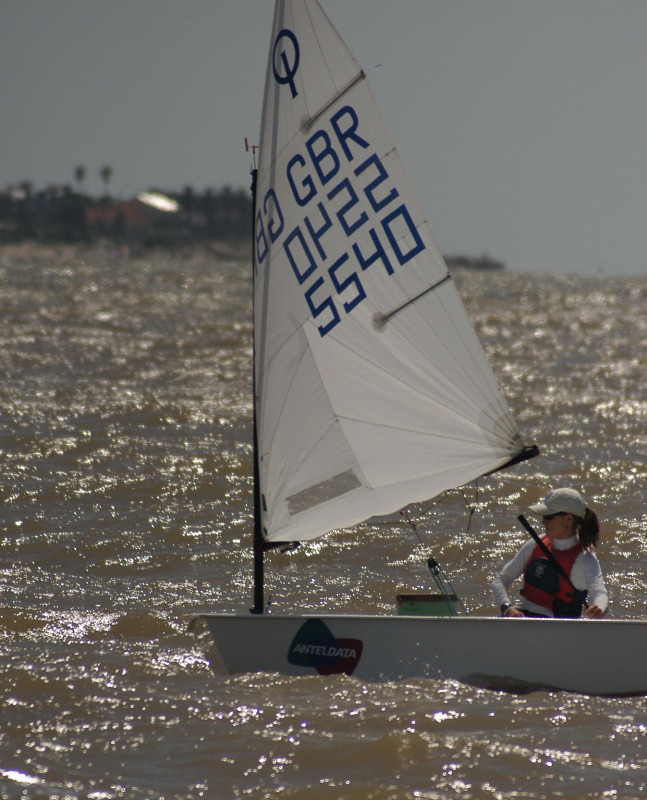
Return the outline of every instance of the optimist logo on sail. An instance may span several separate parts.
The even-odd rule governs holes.
[[[275,41],[273,53],[273,71],[275,78],[279,84],[285,84],[289,85],[293,99],[299,94],[293,80],[298,68],[300,56],[298,41],[294,33],[288,29],[283,29],[278,34]],[[286,46],[289,41],[291,48]],[[281,63],[278,63],[277,56],[279,57]],[[292,59],[288,58],[291,54]]]
[[[373,131],[370,93],[358,95],[350,105],[351,88],[332,98],[319,113],[304,123],[288,147],[277,154],[273,181],[258,200],[255,224],[256,256],[258,266],[278,250],[283,252],[301,289],[320,336],[324,337],[370,295],[371,273],[382,271],[380,281],[391,276],[427,248],[417,223],[377,151],[386,152],[385,161],[390,157],[391,141],[372,142],[367,131]],[[276,37],[273,54],[273,73],[278,85],[290,87],[292,101],[305,103],[298,95],[294,80],[299,68],[301,53],[297,38],[292,31],[283,28]],[[363,83],[363,74],[359,73],[352,85]],[[348,94],[349,102],[339,107],[339,101]],[[362,110],[366,116],[366,124],[362,124]]]

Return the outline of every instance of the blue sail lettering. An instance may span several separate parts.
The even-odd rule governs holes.
[[[370,203],[374,211],[377,212],[381,210],[399,196],[398,190],[393,187],[385,196],[378,199],[375,194],[375,190],[385,181],[389,179],[389,175],[384,166],[375,153],[355,169],[355,175],[359,176],[371,167],[377,171],[377,177],[364,187],[364,192]],[[369,170],[368,177],[372,174]]]
[[[256,221],[257,264],[266,259],[273,243],[279,242],[294,273],[321,338],[329,333],[366,298],[370,283],[365,272],[379,261],[387,276],[393,276],[396,269],[414,259],[426,246],[410,212],[393,182],[387,168],[375,152],[365,151],[372,146],[360,133],[360,121],[357,111],[350,106],[344,106],[312,132],[300,152],[293,152],[287,163],[286,174],[289,189],[286,197],[281,197],[282,208],[274,188],[267,192]],[[301,221],[292,222],[295,206],[288,212],[291,191],[293,201],[304,210],[295,214]],[[345,166],[354,160],[356,167]]]
[[[357,132],[359,121],[356,111],[350,106],[345,106],[332,116],[331,120],[331,124],[337,136],[337,138],[349,162],[354,159],[347,141],[349,139],[353,141],[365,149],[369,147],[369,143],[360,136]],[[350,119],[350,126],[346,127],[342,131],[341,123],[344,118]]]
[[[283,231],[284,225],[284,219],[276,193],[272,187],[265,194],[261,208],[257,213],[255,223],[256,255],[256,259],[257,263],[262,263],[269,252],[269,247],[267,239],[268,234],[271,243],[275,243]]]
[[[333,299],[329,296],[315,304],[313,297],[314,293],[325,283],[321,275],[305,293],[305,298],[312,313],[314,320],[327,310],[332,317],[326,325],[319,325],[318,329],[321,337],[323,337],[333,329],[340,321],[340,316],[334,303]]]
[[[344,310],[348,313],[354,309],[362,300],[366,298],[366,293],[359,278],[354,271],[344,279],[340,279],[337,274],[339,270],[349,259],[348,254],[344,253],[328,270],[329,274],[339,296],[348,289],[354,287],[355,291],[355,296],[343,303]]]
[[[256,246],[255,251],[257,263],[262,263],[268,252],[268,244],[262,217],[260,210],[256,216],[255,232]]]
[[[347,215],[349,211],[359,204],[359,199],[348,178],[345,178],[336,186],[332,189],[327,198],[331,200],[343,191],[347,193],[349,200],[337,211],[337,216],[347,236],[351,235],[368,220],[367,213],[363,211],[353,220],[348,220]]]
[[[323,222],[318,229],[315,230],[310,218],[306,217],[304,219],[304,223],[317,250],[322,260],[326,260],[326,254],[320,242],[323,236],[332,226],[332,222],[322,203],[320,201],[317,206]]]
[[[287,166],[287,177],[295,200],[300,206],[304,206],[316,195],[317,191],[311,176],[307,171],[305,175],[302,179],[298,187],[293,176],[293,171],[297,165],[301,167],[306,166],[306,161],[302,155],[298,153],[291,158]],[[299,188],[303,188],[307,191],[302,195]]]
[[[305,143],[307,157],[301,153],[296,153],[289,161],[286,168],[286,175],[295,201],[302,207],[308,204],[317,194],[317,187],[315,183],[315,174],[321,186],[325,186],[339,173],[343,156],[350,163],[354,158],[350,143],[365,150],[371,145],[358,133],[359,119],[356,110],[349,106],[345,106],[332,116],[330,122],[336,141],[324,127],[316,130]]]
[[[340,163],[338,155],[332,147],[330,136],[321,128],[306,141],[306,146],[310,155],[311,159],[322,185],[326,185],[338,172],[340,167]],[[318,143],[323,143],[320,147]]]
[[[388,275],[394,274],[394,270],[391,264],[377,233],[373,227],[368,231],[375,246],[374,252],[367,256],[362,253],[357,243],[353,243],[352,247],[358,262],[361,266],[363,271],[370,267],[377,259],[381,260]]]
[[[300,285],[302,285],[313,273],[317,268],[316,262],[298,225],[289,235],[286,239],[283,246],[289,261]],[[295,243],[296,247],[292,248]]]
[[[283,231],[284,221],[277,195],[271,187],[266,193],[263,204],[263,210],[267,219],[267,228],[272,244],[276,241]],[[274,215],[274,214],[276,214],[276,221]]]
[[[388,215],[382,221],[382,225],[384,230],[398,260],[401,265],[405,264],[426,248],[404,203]],[[407,240],[408,235],[413,241],[411,247],[406,251],[401,248],[400,243]],[[401,230],[400,225],[395,223],[401,221],[405,222],[406,230]]]

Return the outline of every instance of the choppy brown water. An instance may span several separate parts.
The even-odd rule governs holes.
[[[12,260],[0,253],[0,391],[3,522],[0,538],[0,705],[0,797],[4,799],[275,798],[409,800],[416,798],[638,798],[647,790],[647,701],[541,693],[521,697],[484,691],[449,682],[418,681],[367,685],[348,677],[214,676],[186,628],[192,609],[241,610],[250,605],[250,380],[250,266],[195,257],[145,260],[100,257]],[[424,545],[403,525],[367,525],[359,537],[345,532],[269,559],[268,580],[277,607],[390,613],[397,588],[428,587],[427,554],[439,558],[471,610],[482,614],[490,609],[489,579],[525,537],[514,525],[517,509],[559,483],[579,485],[602,516],[605,537],[599,553],[617,616],[646,616],[645,480],[647,471],[647,279],[458,274],[459,288],[527,440],[539,443],[543,457],[420,511],[418,525]]]

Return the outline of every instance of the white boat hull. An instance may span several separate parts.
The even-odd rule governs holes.
[[[565,690],[584,694],[622,696],[647,694],[647,622],[628,620],[585,620],[511,619],[480,617],[334,616],[227,615],[197,614],[191,627],[209,634],[220,656],[211,659],[214,670],[232,673],[273,672],[294,675],[346,673],[365,681],[388,681],[416,678],[451,679],[486,688],[524,693],[538,689]]]

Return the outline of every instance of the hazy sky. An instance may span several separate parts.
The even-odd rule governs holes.
[[[321,0],[325,10],[365,70],[378,103],[443,252],[477,254],[487,251],[514,270],[619,274],[647,274],[647,0]],[[273,7],[272,0],[0,0],[0,109],[0,188],[29,179],[38,187],[73,182],[76,165],[86,166],[85,190],[96,195],[103,189],[98,172],[104,164],[114,168],[110,192],[124,198],[151,187],[172,190],[249,186],[250,156],[244,151],[244,137],[257,141]]]

